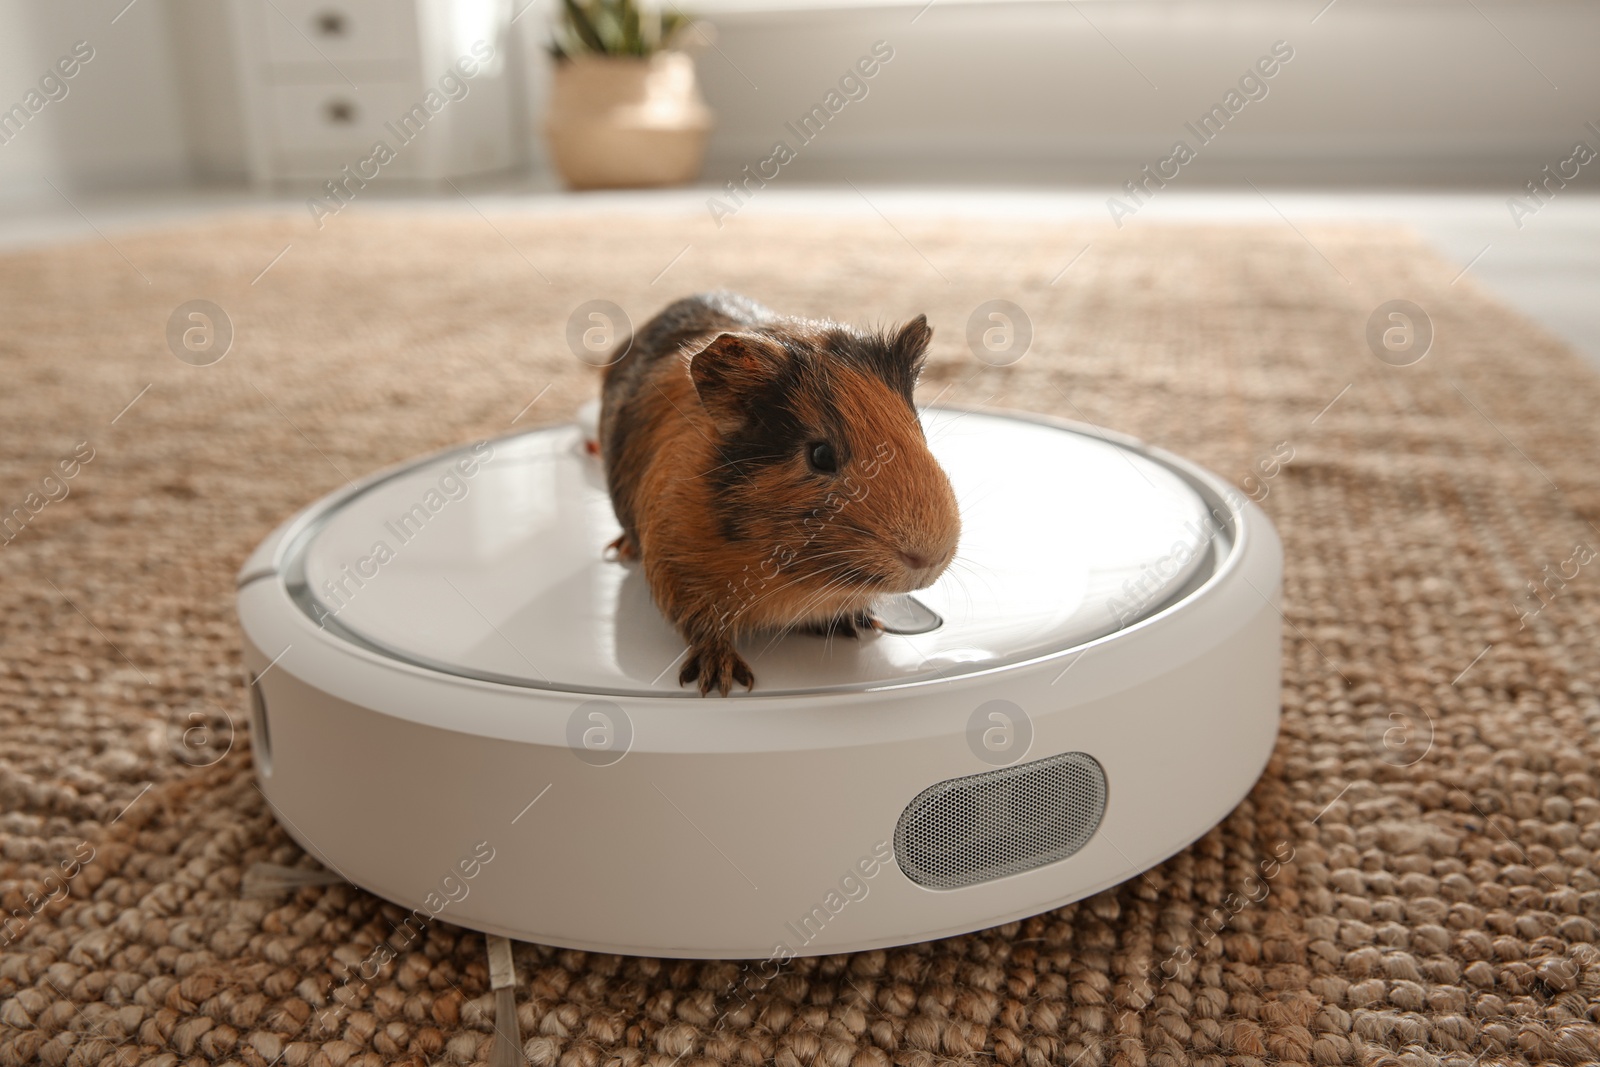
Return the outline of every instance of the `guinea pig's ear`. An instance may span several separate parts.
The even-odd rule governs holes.
[[[764,338],[750,334],[721,333],[691,359],[690,376],[702,404],[719,426],[726,430],[735,428],[743,422],[746,409],[745,397],[768,389],[781,370],[785,353],[779,346]]]
[[[913,383],[919,375],[925,362],[928,348],[932,335],[932,330],[927,321],[926,316],[921,314],[900,328],[892,343],[892,350],[897,358],[910,370]]]

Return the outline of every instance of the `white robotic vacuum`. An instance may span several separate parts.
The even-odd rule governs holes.
[[[865,950],[963,933],[1043,912],[1117,884],[1173,855],[1219,822],[1254,785],[1274,744],[1280,712],[1281,544],[1266,515],[1213,473],[1131,439],[1041,417],[931,407],[922,413],[931,449],[951,477],[964,517],[959,559],[932,587],[881,607],[885,631],[854,639],[797,634],[745,643],[757,688],[722,699],[676,683],[684,644],[653,606],[640,568],[603,558],[618,530],[599,468],[577,424],[532,430],[415,460],[322,499],[274,531],[242,568],[238,595],[258,782],[285,831],[334,872],[429,919],[512,938],[586,950],[671,957],[763,959]]]

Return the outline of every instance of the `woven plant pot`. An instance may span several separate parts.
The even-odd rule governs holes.
[[[648,58],[581,56],[557,63],[545,132],[554,162],[565,183],[573,189],[649,187],[683,184],[693,181],[700,171],[713,119],[700,94],[693,60],[686,52],[662,51]]]

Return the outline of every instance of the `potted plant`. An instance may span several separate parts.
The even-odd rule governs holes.
[[[688,183],[699,175],[712,118],[700,93],[692,58],[675,44],[692,22],[674,5],[666,9],[632,0],[563,0],[550,48],[555,60],[553,90],[545,131],[555,165],[567,184],[576,189],[659,186]]]

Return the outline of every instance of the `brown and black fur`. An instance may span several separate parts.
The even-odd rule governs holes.
[[[679,299],[647,323],[605,374],[599,441],[613,506],[624,533],[614,544],[620,559],[641,559],[655,602],[690,646],[679,680],[727,695],[734,683],[753,688],[753,675],[734,643],[745,632],[802,628],[847,635],[871,624],[871,607],[879,596],[927,587],[954,557],[960,530],[956,501],[947,477],[929,452],[911,397],[932,333],[923,316],[890,333],[870,333],[832,322],[784,318],[735,293],[711,293]]]

